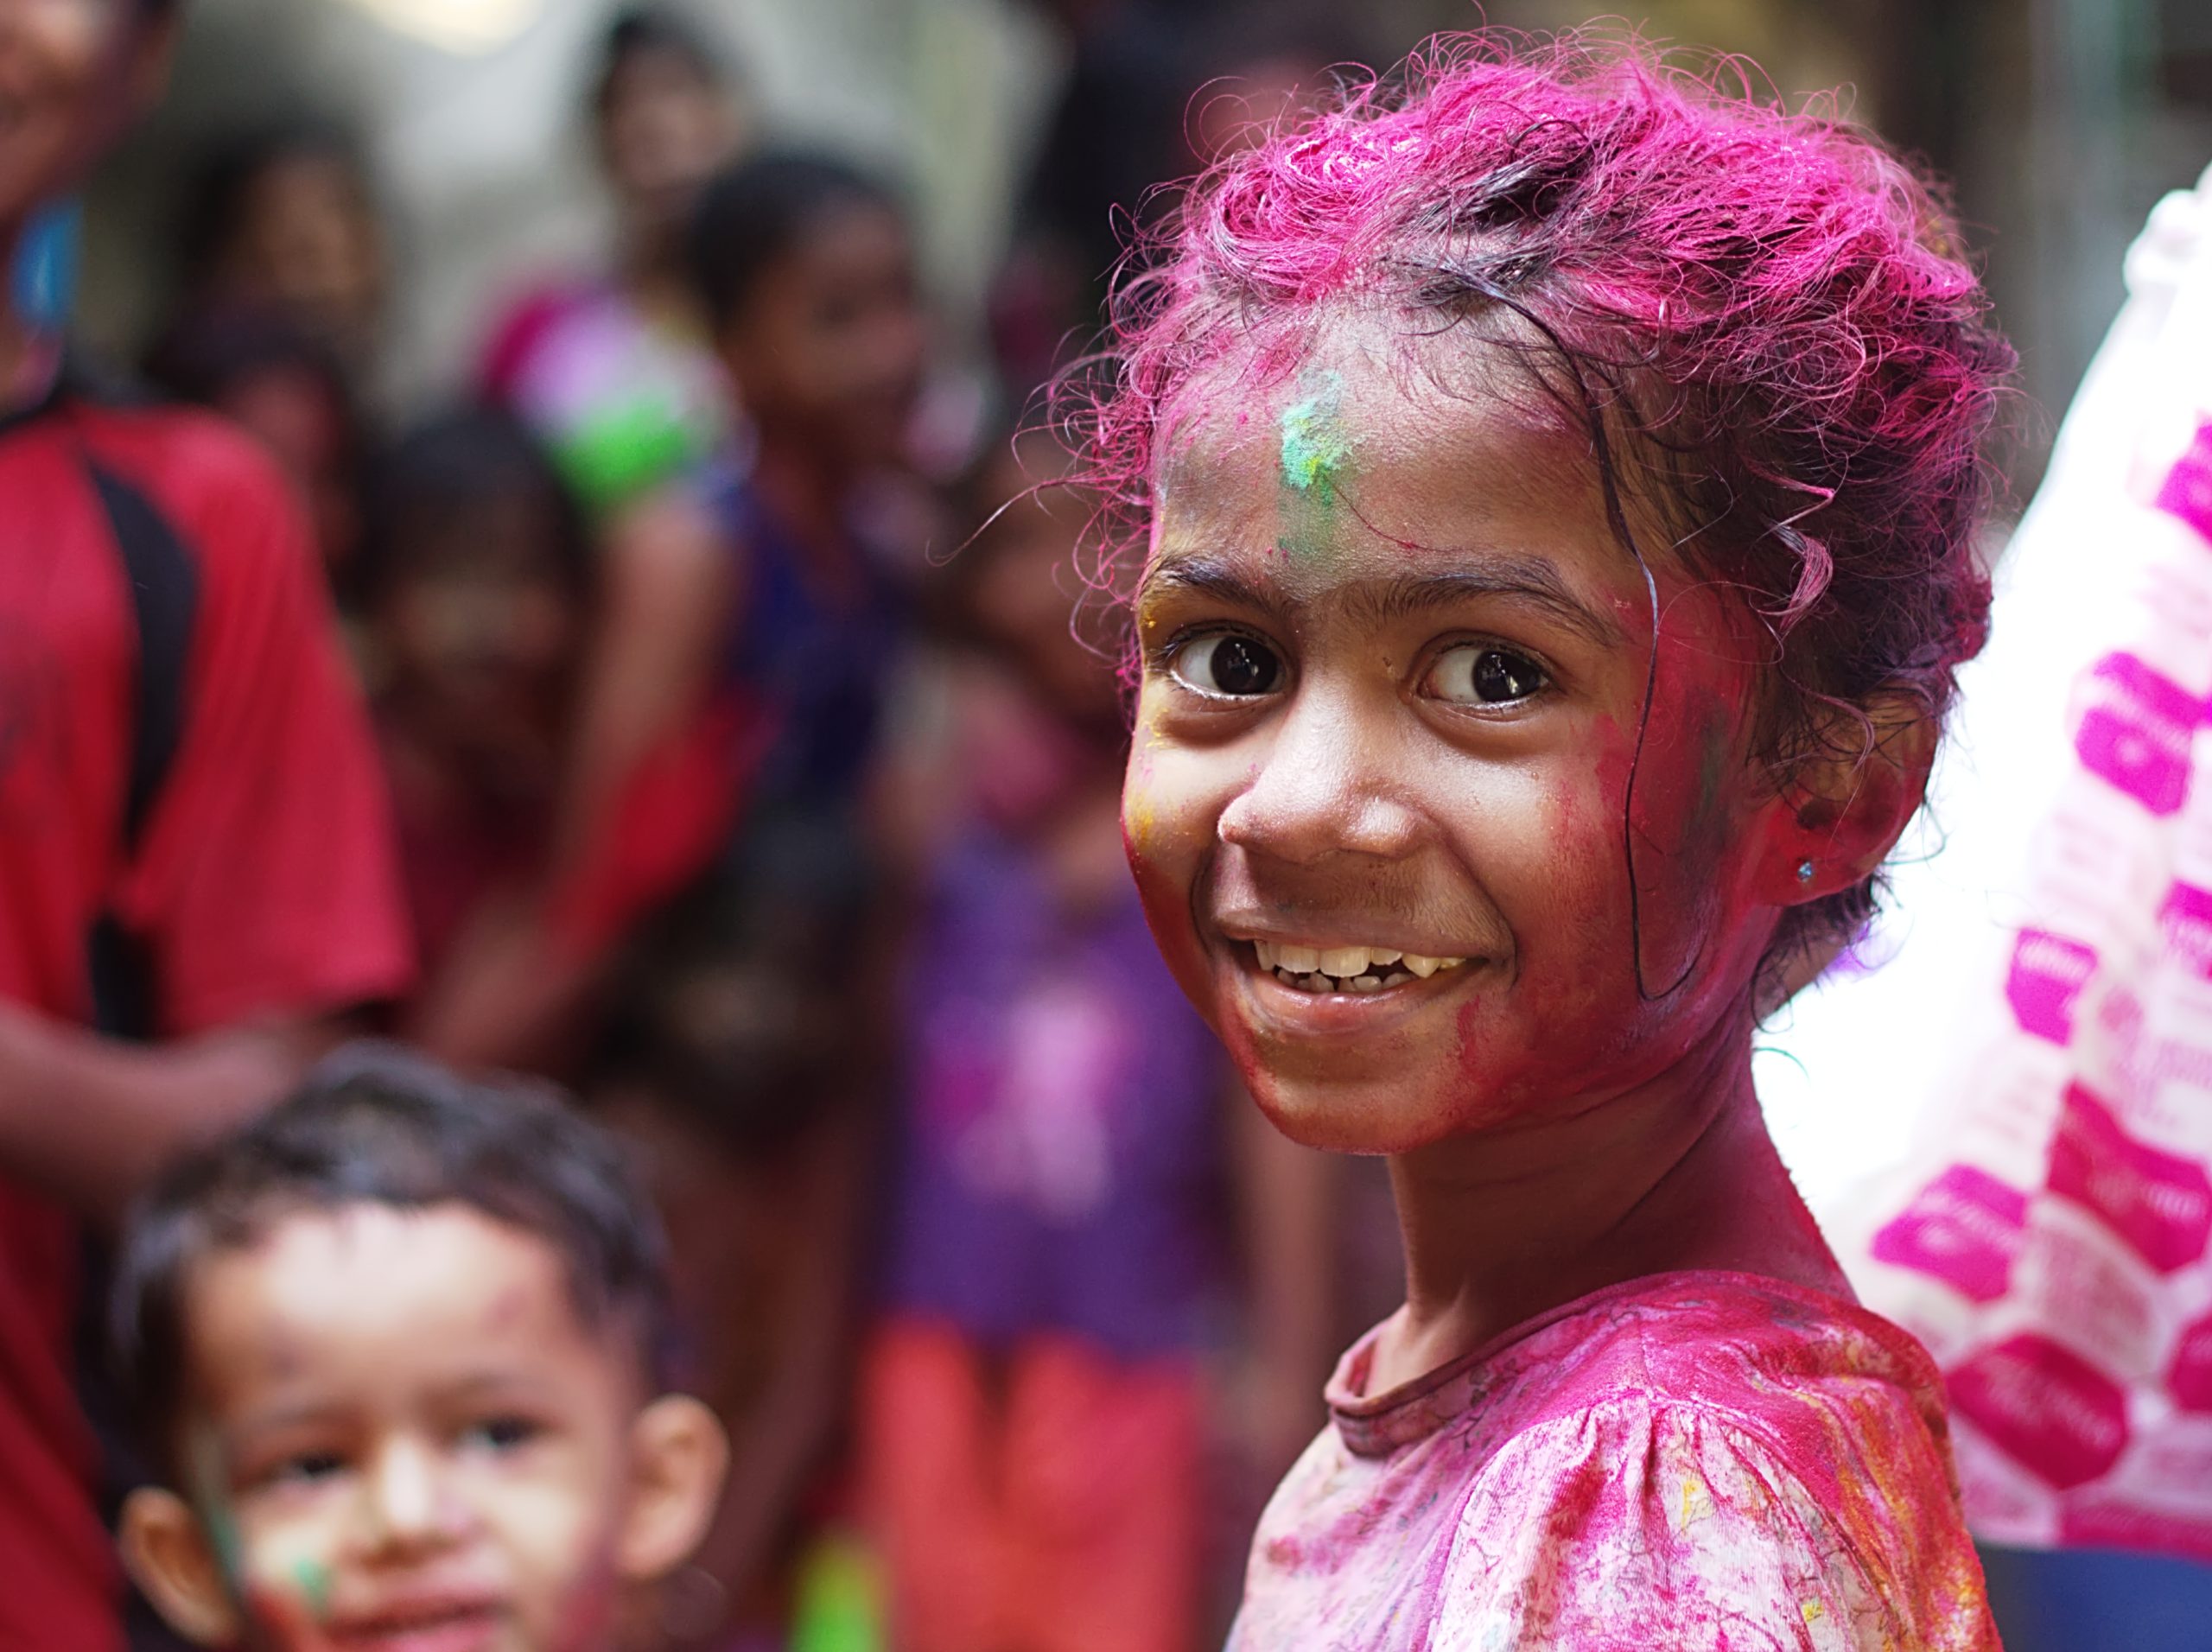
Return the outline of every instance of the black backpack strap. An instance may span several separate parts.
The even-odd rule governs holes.
[[[138,645],[130,757],[121,838],[124,858],[135,855],[175,759],[185,723],[187,667],[199,599],[199,572],[181,538],[143,492],[88,457],[87,472],[109,524],[127,579]],[[152,1036],[158,1020],[152,965],[145,944],[108,913],[102,914],[87,940],[96,1026],[111,1035],[142,1039]]]

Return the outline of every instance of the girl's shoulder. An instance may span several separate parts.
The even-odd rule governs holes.
[[[1275,1613],[1350,1612],[1381,1637],[1342,1642],[1394,1649],[1386,1624],[1425,1626],[1410,1647],[1609,1648],[1662,1615],[1683,1649],[1770,1643],[1840,1650],[1910,1646],[1970,1652],[1994,1647],[1973,1549],[1960,1521],[1936,1379],[1924,1352],[1904,1332],[1846,1301],[1751,1275],[1688,1273],[1637,1281],[1571,1303],[1421,1381],[1372,1398],[1356,1398],[1360,1349],[1349,1357],[1331,1392],[1334,1425],[1277,1495],[1255,1547],[1248,1625]],[[1332,1541],[1351,1531],[1362,1536],[1356,1553]]]

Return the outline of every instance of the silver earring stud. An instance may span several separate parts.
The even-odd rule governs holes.
[[[1809,859],[1801,861],[1796,870],[1796,879],[1802,884],[1808,884],[1814,878],[1815,870],[1815,862]]]

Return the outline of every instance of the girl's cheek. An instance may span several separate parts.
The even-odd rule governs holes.
[[[1125,850],[1141,882],[1147,867],[1183,866],[1185,879],[1195,876],[1196,850],[1211,835],[1211,821],[1205,818],[1205,787],[1209,778],[1203,765],[1162,735],[1141,702],[1124,781],[1122,824]]]
[[[1124,789],[1122,818],[1124,848],[1150,928],[1171,971],[1202,1011],[1210,1011],[1211,978],[1192,913],[1193,895],[1212,835],[1214,817],[1203,794],[1192,787],[1205,777],[1192,772],[1192,759],[1147,737],[1146,724],[1139,722]]]
[[[1548,774],[1528,809],[1527,854],[1516,858],[1523,869],[1510,892],[1500,891],[1520,953],[1528,1008],[1546,1019],[1597,1011],[1629,974],[1627,966],[1635,925],[1623,840],[1630,786],[1632,731],[1624,731],[1610,718],[1599,718],[1576,745],[1577,757]]]
[[[1195,874],[1195,859],[1161,853],[1167,847],[1156,826],[1141,826],[1125,808],[1124,826],[1125,848],[1145,914],[1160,950],[1180,984],[1204,1008],[1205,958],[1192,913],[1192,892]]]

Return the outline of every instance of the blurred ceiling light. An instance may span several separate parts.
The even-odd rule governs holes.
[[[545,0],[353,0],[354,4],[394,31],[450,53],[473,55],[490,53],[511,42],[537,22],[545,9]]]

